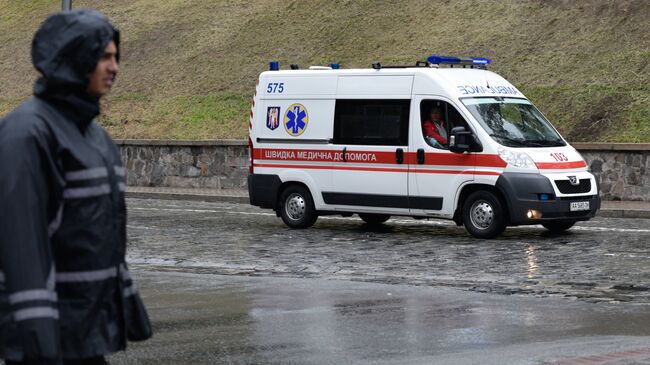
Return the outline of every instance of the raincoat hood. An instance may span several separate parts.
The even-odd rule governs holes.
[[[99,98],[90,95],[87,90],[91,76],[107,45],[112,39],[118,48],[118,62],[119,60],[119,31],[113,27],[105,16],[94,10],[81,9],[61,12],[48,17],[35,34],[32,44],[32,62],[41,75],[36,82],[34,88],[35,95],[52,103],[81,129],[85,130],[88,125],[100,112]]]

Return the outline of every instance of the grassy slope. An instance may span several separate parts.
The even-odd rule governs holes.
[[[257,74],[265,69],[270,59],[305,65],[339,62],[346,67],[368,67],[373,60],[381,60],[384,64],[413,62],[430,54],[486,55],[494,60],[492,69],[506,77],[528,95],[571,140],[650,142],[650,7],[646,0],[630,1],[469,1],[316,1],[261,0],[253,2],[212,0],[120,0],[108,1],[74,0],[75,7],[95,7],[106,13],[124,33],[122,71],[114,93],[106,102],[102,121],[116,137],[141,138],[243,138],[247,132],[247,110]],[[27,2],[0,0],[0,116],[29,95],[35,74],[29,62],[29,46],[33,32],[45,15],[58,9],[60,0],[31,0]]]

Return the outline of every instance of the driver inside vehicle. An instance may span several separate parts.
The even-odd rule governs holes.
[[[430,111],[430,118],[422,122],[423,135],[429,144],[435,147],[442,148],[447,145],[448,134],[447,133],[447,123],[442,118],[441,108],[437,106],[433,106]]]

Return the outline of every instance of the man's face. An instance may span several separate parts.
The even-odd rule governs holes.
[[[439,109],[435,108],[431,110],[430,115],[432,121],[436,122],[441,120],[441,114]]]
[[[112,87],[119,69],[118,63],[116,58],[117,52],[117,48],[115,43],[112,40],[106,47],[103,55],[98,62],[96,68],[91,76],[87,90],[89,94],[95,97],[101,97],[109,93]]]

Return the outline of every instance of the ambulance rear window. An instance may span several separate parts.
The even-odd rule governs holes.
[[[408,144],[408,128],[410,104],[410,100],[336,100],[333,144],[375,145],[387,145],[404,146]]]

